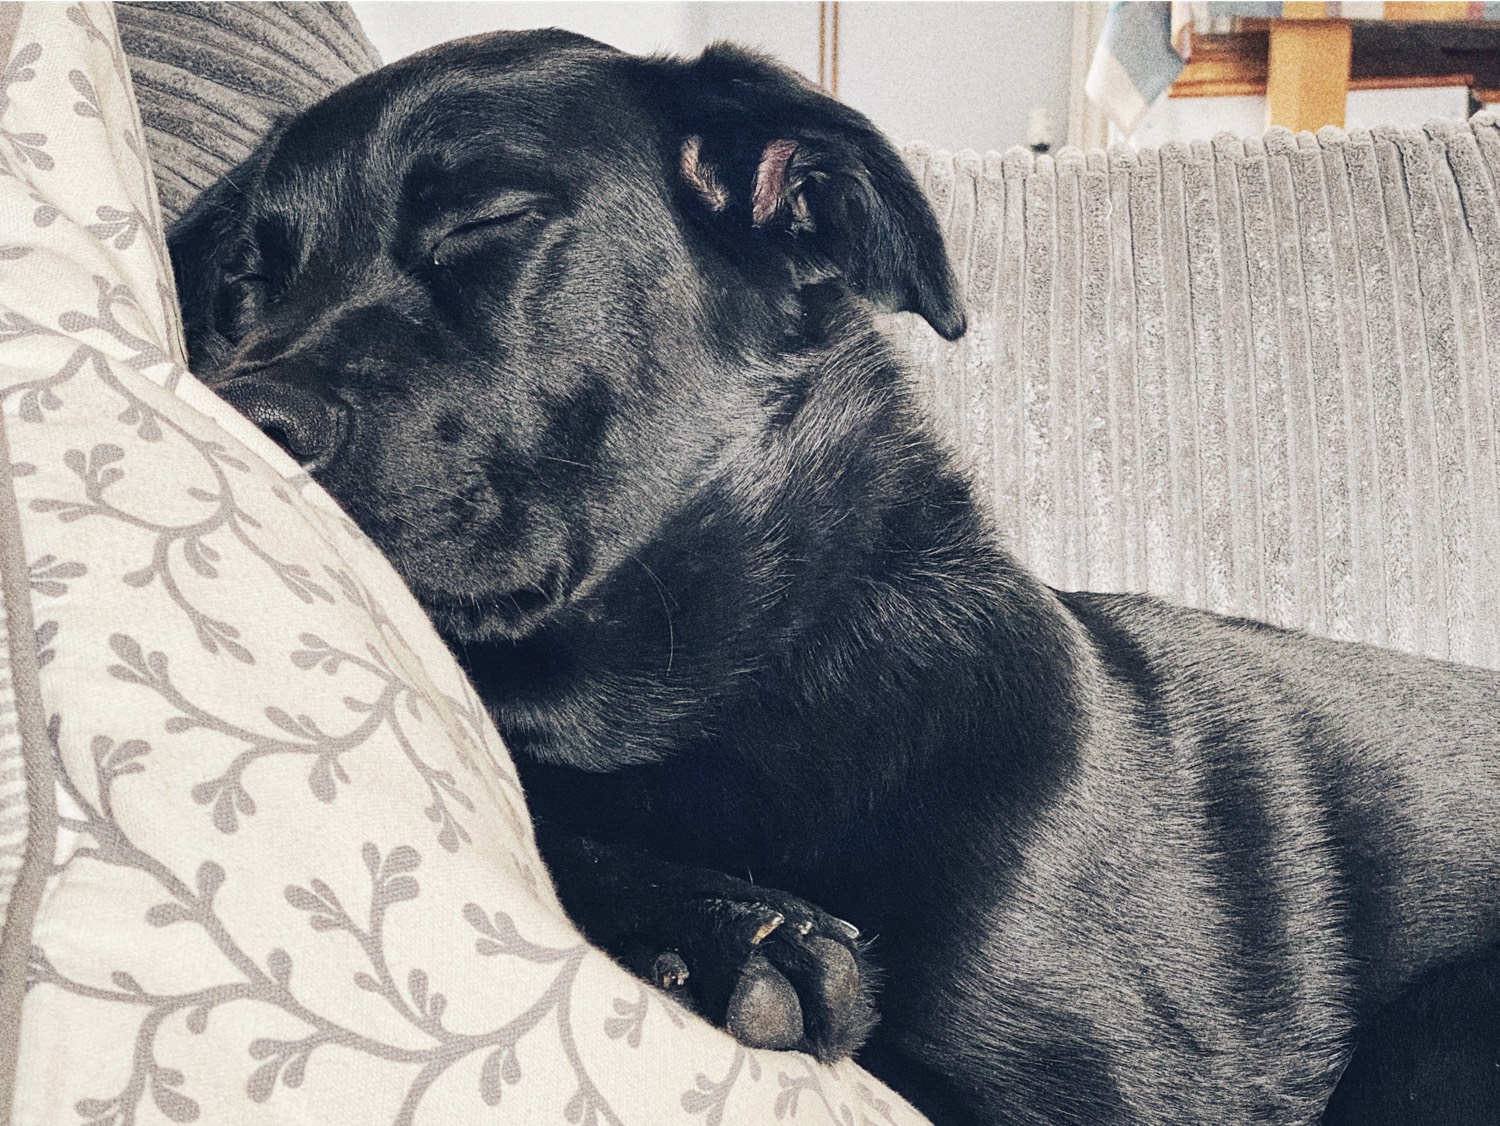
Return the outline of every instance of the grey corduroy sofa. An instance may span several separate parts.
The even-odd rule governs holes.
[[[947,155],[913,145],[907,150],[942,218],[968,300],[971,332],[951,346],[905,318],[894,329],[916,357],[939,427],[971,468],[1013,550],[1048,581],[1065,589],[1146,590],[1178,602],[1494,668],[1500,656],[1500,494],[1496,465],[1500,399],[1500,125],[1484,114],[1467,123],[1438,121],[1419,131],[1287,133],[1133,151]]]

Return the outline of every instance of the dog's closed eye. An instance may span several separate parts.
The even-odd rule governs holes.
[[[445,257],[451,258],[468,251],[491,236],[507,234],[528,220],[542,218],[542,213],[535,198],[502,200],[483,213],[459,223],[447,230],[430,247],[430,257],[433,265],[442,265]]]

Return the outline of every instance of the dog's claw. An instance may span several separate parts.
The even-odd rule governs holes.
[[[691,973],[680,955],[674,951],[666,951],[657,956],[652,967],[651,978],[659,988],[670,990],[684,988]]]
[[[783,914],[777,913],[760,926],[751,938],[751,945],[756,947],[785,922]],[[801,929],[799,933],[806,934],[811,925],[809,923]]]
[[[860,939],[861,931],[855,925],[841,918],[830,916],[831,920],[842,929],[850,941],[854,941]],[[803,934],[808,933],[804,929]]]

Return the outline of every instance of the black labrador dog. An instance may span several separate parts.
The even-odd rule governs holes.
[[[950,340],[966,327],[934,215],[895,151],[865,119],[774,64],[724,45],[691,60],[633,57],[563,32],[490,35],[441,47],[365,76],[277,130],[246,163],[201,198],[171,238],[195,371],[290,450],[387,552],[470,673],[518,761],[565,905],[596,943],[751,1044],[858,1057],[940,1123],[1313,1123],[1360,1045],[1328,1121],[1500,1121],[1493,945],[1500,939],[1500,676],[1169,606],[1148,597],[1054,592],[999,547],[970,486],[926,430],[872,313],[911,310]]]

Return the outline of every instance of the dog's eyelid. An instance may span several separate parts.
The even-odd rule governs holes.
[[[455,225],[444,234],[444,238],[462,235],[476,230],[502,226],[522,219],[536,213],[533,207],[521,207],[476,217]]]
[[[449,229],[448,234],[460,233],[472,229],[492,225],[500,225],[528,217],[545,215],[545,198],[534,194],[501,197],[490,201],[466,215],[455,216],[458,220]]]
[[[449,227],[434,241],[429,251],[429,257],[434,265],[442,265],[440,253],[445,243],[487,231],[499,232],[526,219],[546,217],[543,197],[528,194],[523,196],[505,197],[491,202],[490,206],[475,211],[465,218]]]
[[[466,226],[494,222],[501,222],[531,214],[544,214],[549,200],[544,193],[529,189],[501,189],[483,197],[471,198],[463,203],[449,208],[447,213],[450,221],[450,230],[456,230]]]

